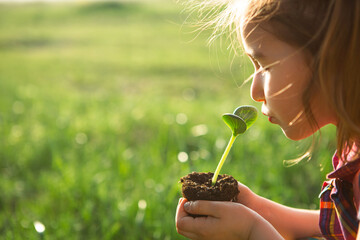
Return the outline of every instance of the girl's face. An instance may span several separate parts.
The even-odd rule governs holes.
[[[302,98],[304,91],[312,77],[311,69],[309,67],[309,56],[304,52],[284,42],[279,40],[273,35],[259,27],[248,25],[246,28],[242,27],[241,32],[244,49],[246,53],[254,64],[255,70],[251,87],[251,96],[255,101],[262,102],[262,113],[267,116],[270,122],[279,125],[287,137],[293,140],[299,140],[307,137],[314,133],[317,129],[313,129],[310,124],[305,115]],[[321,93],[320,89],[314,89],[313,96],[310,101],[310,106],[317,123],[320,128],[325,125],[331,123],[336,124],[335,114],[331,110]]]

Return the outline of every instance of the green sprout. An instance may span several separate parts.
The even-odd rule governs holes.
[[[238,135],[243,133],[256,121],[258,113],[256,108],[252,106],[241,106],[236,108],[232,115],[228,113],[222,116],[223,121],[228,125],[232,132],[232,135],[224,152],[217,167],[212,180],[212,185],[215,185],[220,171],[235,140]]]

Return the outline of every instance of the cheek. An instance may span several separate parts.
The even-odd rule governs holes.
[[[305,78],[297,78],[300,77],[293,74],[285,75],[281,75],[271,74],[270,78],[265,87],[266,101],[267,105],[270,109],[276,116],[281,122],[281,127],[286,127],[297,124],[304,121],[305,119],[303,103],[303,94],[306,87],[306,82],[302,80]]]
[[[290,75],[284,75],[273,73],[275,74],[270,74],[265,82],[264,87],[264,91],[266,96],[267,102],[275,105],[282,106],[288,106],[293,105],[292,109],[293,108],[298,108],[298,105],[302,105],[301,100],[303,91],[302,90],[304,87],[300,85],[296,79]]]
[[[266,86],[268,90],[267,93],[269,99],[275,99],[281,101],[288,101],[294,104],[300,104],[302,107],[302,97],[304,92],[308,85],[311,78],[311,73],[309,68],[301,61],[291,61],[290,60],[280,64],[271,71],[267,77]]]

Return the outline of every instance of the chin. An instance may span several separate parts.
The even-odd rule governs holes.
[[[283,132],[286,137],[291,140],[295,141],[299,141],[304,139],[310,136],[315,132],[311,131],[304,131],[304,129],[298,130],[300,129],[294,129],[288,128],[290,129],[282,129]]]

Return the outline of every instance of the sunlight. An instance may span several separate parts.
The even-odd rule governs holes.
[[[293,86],[293,83],[289,83],[289,84],[281,89],[277,92],[270,96],[270,98],[275,97],[281,94]]]
[[[305,111],[300,111],[295,117],[289,124],[289,126],[292,126],[301,116],[304,112]]]
[[[34,224],[35,230],[39,233],[43,233],[45,231],[45,227],[41,222],[37,221],[35,221]]]

